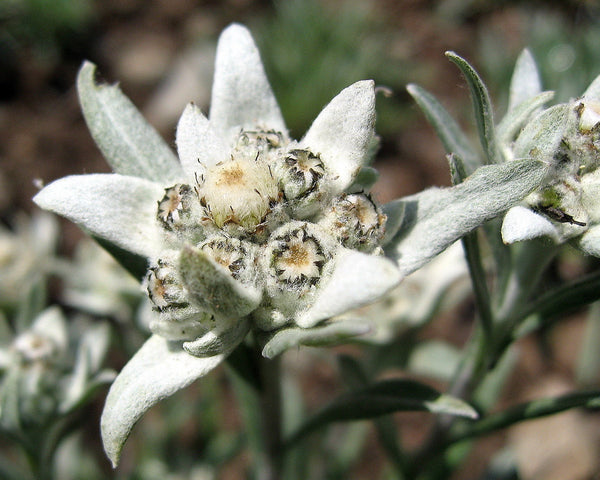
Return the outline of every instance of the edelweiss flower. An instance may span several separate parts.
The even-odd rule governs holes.
[[[392,238],[399,225],[400,208],[391,207],[388,229],[385,214],[364,190],[358,175],[368,162],[374,136],[375,96],[373,81],[360,81],[345,89],[326,106],[301,141],[291,139],[265,75],[256,47],[246,28],[232,24],[219,39],[209,119],[192,103],[185,109],[177,127],[176,142],[180,162],[118,89],[94,84],[94,65],[84,63],[78,78],[79,95],[88,126],[115,173],[72,176],[55,181],[34,197],[38,205],[67,217],[97,237],[117,247],[117,253],[131,252],[147,260],[144,284],[153,307],[152,336],[123,369],[109,392],[102,420],[102,433],[106,452],[115,465],[131,428],[148,408],[216,367],[244,338],[251,328],[264,333],[266,351],[271,351],[268,340],[299,329],[314,337],[339,339],[365,332],[365,327],[331,327],[328,319],[381,297],[402,279],[396,264],[382,255],[382,240]],[[285,346],[304,342],[302,335],[286,339]]]
[[[549,171],[542,186],[526,197],[521,205],[514,207],[507,212],[502,227],[503,240],[508,243],[549,235],[558,244],[573,239],[584,252],[600,257],[600,169],[600,76],[589,87],[580,99],[556,105],[541,112],[527,124],[515,143],[514,150],[515,156],[524,155],[542,159],[549,163]]]

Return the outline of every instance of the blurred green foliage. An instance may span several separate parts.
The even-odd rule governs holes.
[[[550,9],[538,9],[534,10],[520,9],[516,15],[516,30],[522,32],[523,37],[519,40],[520,48],[513,52],[510,48],[498,48],[498,45],[510,45],[515,42],[509,38],[513,30],[493,28],[480,28],[479,61],[485,77],[491,79],[490,86],[498,103],[496,107],[505,107],[507,99],[498,94],[506,94],[510,80],[511,68],[521,48],[526,47],[530,49],[539,67],[544,89],[556,91],[555,101],[562,102],[580,95],[600,71],[600,56],[597,49],[600,44],[600,23],[593,21],[592,17],[581,16],[575,19],[567,17],[559,11]]]
[[[68,39],[74,34],[82,31],[91,18],[93,11],[93,5],[91,0],[1,0],[0,5],[0,29],[5,37],[10,39],[21,47],[26,46],[34,48],[37,53],[46,56],[56,55],[61,48],[68,43]]]
[[[404,86],[407,82],[407,59],[394,58],[392,42],[393,30],[386,26],[370,1],[345,1],[334,11],[331,6],[317,0],[276,1],[274,15],[264,19],[255,31],[265,68],[293,137],[298,138],[305,132],[321,109],[344,88],[356,81],[370,78],[375,80],[376,84],[388,87],[397,95],[400,91],[404,96]],[[395,97],[378,103],[378,122],[377,129],[380,134],[397,131],[400,119],[398,107],[407,97]]]

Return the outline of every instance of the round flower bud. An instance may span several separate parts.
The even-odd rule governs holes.
[[[278,319],[278,324],[293,320],[292,316],[300,311],[311,302],[323,279],[328,277],[333,267],[333,259],[336,247],[336,242],[325,230],[315,224],[307,222],[293,221],[279,228],[271,235],[261,258],[261,265],[265,275],[268,300],[261,312],[263,318]]]
[[[255,281],[255,266],[254,268],[256,246],[250,242],[220,235],[211,237],[199,245],[199,248],[206,253],[219,264],[226,268],[234,279],[241,281],[243,283],[249,283]]]
[[[294,216],[298,218],[305,218],[315,213],[319,208],[319,202],[323,196],[323,184],[322,180],[325,174],[325,167],[319,156],[306,149],[291,149],[277,162],[277,175],[279,179],[279,184],[285,200],[287,200]]]
[[[577,105],[576,112],[579,117],[579,129],[583,132],[589,132],[595,128],[597,129],[600,122],[600,104],[593,101],[583,101]]]
[[[378,248],[385,232],[386,217],[381,211],[378,205],[366,194],[342,194],[333,200],[330,208],[321,220],[319,224],[332,233],[345,247],[371,253]]]
[[[190,304],[176,266],[177,251],[168,251],[149,267],[145,280],[145,285],[153,310],[159,314],[150,324],[151,331],[170,340],[192,340],[204,333],[211,324],[212,320],[209,314]]]
[[[177,238],[184,234],[186,240],[194,243],[200,240],[203,235],[203,231],[201,221],[203,211],[195,191],[190,185],[184,184],[177,184],[166,189],[164,197],[158,202],[157,217],[166,232],[172,232],[177,234]]]
[[[269,166],[254,148],[250,151],[238,151],[230,160],[218,163],[201,175],[198,182],[198,194],[206,215],[219,228],[233,235],[245,234],[250,235],[258,230],[270,211],[280,200],[278,187]]]

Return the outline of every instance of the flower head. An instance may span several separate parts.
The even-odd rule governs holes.
[[[542,185],[523,200],[522,204],[509,210],[503,222],[502,233],[505,242],[510,243],[542,236],[548,236],[558,243],[573,240],[586,252],[596,256],[600,255],[600,204],[597,197],[600,192],[600,117],[598,106],[600,100],[599,77],[590,86],[581,98],[551,107],[537,114],[523,129],[514,145],[515,155],[527,155],[540,158],[549,163],[549,170]]]
[[[115,464],[131,427],[150,406],[213,369],[242,341],[250,329],[260,330],[266,338],[287,328],[316,329],[347,310],[372,302],[395,286],[402,278],[395,263],[381,255],[387,217],[367,193],[357,193],[355,182],[369,159],[374,136],[375,94],[373,81],[360,81],[345,89],[325,107],[301,141],[291,139],[264,72],[256,46],[246,28],[233,24],[222,33],[218,46],[210,113],[208,119],[195,104],[188,104],[179,121],[175,135],[179,160],[116,87],[96,86],[93,65],[85,63],[77,81],[87,126],[116,173],[67,177],[48,185],[34,199],[40,206],[66,216],[117,249],[117,253],[131,252],[146,261],[144,285],[154,313],[150,328],[154,334],[122,371],[109,392],[102,422],[103,439],[107,453]],[[400,224],[396,221],[387,239]],[[355,328],[345,336],[357,335]]]

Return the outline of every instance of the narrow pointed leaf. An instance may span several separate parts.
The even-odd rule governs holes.
[[[316,430],[333,422],[349,421],[370,419],[400,411],[427,411],[439,414],[449,414],[474,419],[479,415],[471,406],[459,399],[439,392],[429,386],[415,381],[402,379],[385,380],[340,396],[305,422],[290,438],[287,443],[288,446]]]
[[[364,323],[360,323],[348,321],[338,321],[323,326],[312,328],[290,328],[278,330],[267,342],[262,351],[263,356],[270,359],[289,349],[300,345],[313,346],[323,346],[341,343],[351,338],[368,333],[371,329],[370,325]]]
[[[398,262],[401,274],[406,275],[416,270],[457,240],[486,221],[497,216],[517,203],[541,183],[547,170],[547,165],[542,162],[531,160],[523,160],[481,167],[461,184],[450,188],[430,189],[401,200],[407,205],[403,223],[398,234],[386,247],[386,255]]]
[[[521,422],[559,413],[574,408],[600,408],[600,391],[596,391],[576,392],[563,395],[558,397],[542,398],[514,406],[502,411],[484,417],[477,421],[465,426],[450,437],[446,443],[449,445],[453,443],[493,432]]]
[[[503,159],[496,137],[493,116],[493,110],[488,91],[483,82],[478,74],[468,62],[453,52],[445,52],[450,61],[456,64],[463,74],[466,80],[470,90],[474,108],[476,121],[482,146],[487,157],[487,163],[500,163]]]
[[[497,136],[501,144],[509,144],[515,137],[531,116],[541,107],[554,97],[554,92],[547,91],[526,100],[520,103],[508,112],[499,124],[497,130]]]
[[[152,126],[148,123],[137,109],[116,85],[100,85],[95,82],[95,65],[89,62],[84,62],[78,76],[77,85],[82,111],[91,134],[106,159],[116,173],[144,178],[165,184],[177,181],[183,174],[176,156]]]
[[[133,427],[145,412],[161,400],[168,397],[214,369],[226,356],[229,352],[211,357],[199,358],[190,355],[182,349],[180,342],[170,342],[154,334],[124,367],[111,387],[107,397],[101,420],[102,439],[106,453],[115,467],[118,463],[122,448]]]
[[[334,193],[340,193],[350,187],[364,165],[370,151],[374,134],[375,112],[375,97],[374,82],[370,80],[356,82],[343,90],[326,105],[314,121],[305,136],[300,143],[301,147],[310,149],[314,153],[320,156],[330,176],[330,180]]]
[[[231,24],[221,35],[218,44],[215,63],[215,73],[211,101],[210,120],[217,130],[224,133],[232,127],[250,129],[259,127],[275,129],[282,132],[287,132],[280,110],[265,73],[258,50],[249,31],[244,27],[238,24]]]
[[[600,101],[600,74],[592,82],[586,90],[582,96],[586,99],[596,101]]]
[[[55,181],[44,188],[33,198],[34,202],[40,207],[65,217],[93,235],[104,239],[127,251],[146,257],[153,256],[160,244],[160,232],[156,218],[156,203],[165,193],[160,185],[141,178],[111,174],[89,174],[64,177]]]
[[[189,177],[193,178],[196,173],[199,176],[205,169],[217,163],[228,159],[229,149],[221,135],[218,135],[209,121],[202,113],[199,107],[191,103],[186,106],[186,107],[178,122],[176,133],[176,141],[178,153],[183,168]]]
[[[559,146],[569,125],[569,118],[572,113],[572,107],[568,104],[557,104],[541,112],[528,122],[519,135],[514,145],[513,151],[516,158],[534,158],[546,161],[551,161]]]
[[[419,86],[414,84],[407,85],[407,90],[419,106],[432,126],[433,126],[445,149],[448,154],[456,153],[463,159],[469,168],[469,172],[473,172],[481,163],[477,153],[476,153],[467,137],[461,128],[434,96]]]
[[[510,112],[521,104],[529,101],[540,94],[541,90],[541,82],[537,66],[534,57],[528,49],[524,49],[517,59],[510,86],[508,113]]]

